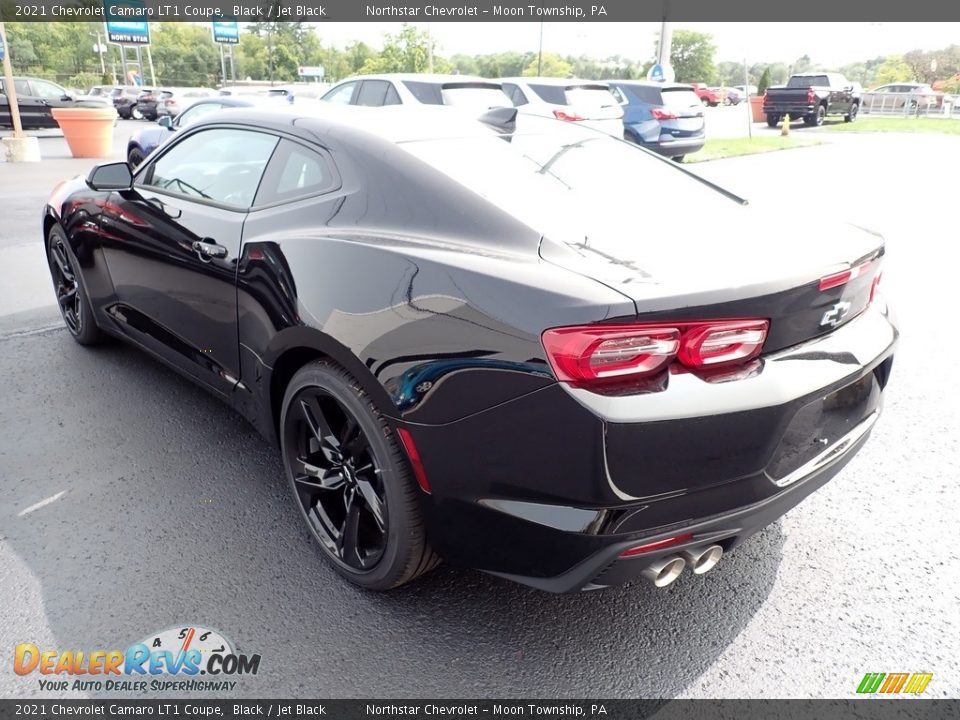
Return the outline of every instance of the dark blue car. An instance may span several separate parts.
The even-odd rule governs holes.
[[[271,96],[236,96],[225,95],[197,101],[172,119],[168,116],[161,116],[157,123],[147,126],[133,134],[128,142],[127,157],[130,166],[135,168],[157,147],[171,137],[177,131],[193,123],[208,114],[224,108],[276,104],[278,100]]]
[[[703,105],[690,84],[610,80],[609,85],[611,91],[623,107],[624,139],[679,161],[686,155],[700,150],[705,142],[705,126]]]

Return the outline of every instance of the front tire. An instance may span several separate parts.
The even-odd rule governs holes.
[[[419,491],[396,435],[354,376],[343,369],[327,361],[315,361],[301,368],[291,380],[285,393],[280,424],[281,446],[287,478],[298,509],[327,558],[337,572],[351,582],[365,589],[383,591],[403,585],[435,567],[440,561],[427,543],[424,523],[419,510]]]
[[[850,109],[849,113],[844,116],[844,121],[847,123],[855,122],[857,118],[859,110],[859,104],[853,104]]]
[[[143,112],[136,107],[132,107],[130,113],[130,117],[135,120],[143,120],[144,116]]]
[[[128,164],[135,170],[144,160],[145,156],[142,150],[138,147],[133,147],[128,154]]]
[[[96,324],[92,308],[86,293],[81,274],[69,247],[69,243],[65,233],[59,225],[54,225],[48,233],[46,247],[48,262],[59,308],[67,328],[75,340],[82,345],[96,345],[104,340],[105,336]]]

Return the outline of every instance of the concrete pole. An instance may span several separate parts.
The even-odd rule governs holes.
[[[2,39],[4,50],[4,58],[2,63],[4,78],[4,87],[14,132],[12,137],[6,137],[2,139],[2,145],[6,149],[7,162],[36,162],[41,160],[38,139],[24,134],[20,116],[10,59],[10,47],[5,30],[5,23],[0,19],[0,39]]]
[[[544,23],[543,21],[540,22],[539,41],[538,60],[537,69],[537,77],[541,76],[542,68],[543,44],[543,39]]]
[[[153,87],[157,86],[152,56],[149,43],[146,47],[149,69],[150,69],[151,81]]]
[[[11,115],[15,138],[21,138],[25,137],[23,132],[10,60],[10,49],[5,30],[5,23],[0,21],[0,38],[5,49],[3,62],[4,80],[4,88],[8,103],[8,108]]]
[[[661,27],[658,57],[658,63],[662,66],[666,66],[670,64],[670,58],[672,42],[672,23],[666,20],[666,12]]]

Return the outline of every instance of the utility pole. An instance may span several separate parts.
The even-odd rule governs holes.
[[[658,46],[658,64],[664,67],[670,65],[670,60],[672,41],[672,23],[667,20],[665,10],[664,18],[661,25],[660,39]]]
[[[539,43],[537,73],[538,78],[541,74],[542,68],[543,46],[543,42],[544,22],[542,21],[540,22]]]
[[[101,70],[101,75],[106,75],[105,63],[103,54],[107,50],[106,46],[101,43],[101,33],[97,31],[90,33],[91,37],[95,37],[96,41],[95,50],[98,54],[100,60]]]
[[[434,71],[433,41],[430,24],[428,22],[426,27],[428,48],[427,47],[428,55],[428,72],[433,75]]]

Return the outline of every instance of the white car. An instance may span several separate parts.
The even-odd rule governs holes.
[[[623,109],[606,83],[582,80],[538,77],[501,78],[504,93],[522,113],[555,118],[562,120],[581,123],[619,138],[623,136]]]
[[[322,96],[321,100],[335,104],[379,107],[390,105],[408,104],[447,105],[482,111],[497,107],[510,107],[511,103],[502,91],[500,82],[466,75],[418,74],[384,74],[362,76],[346,79],[335,85]]]

